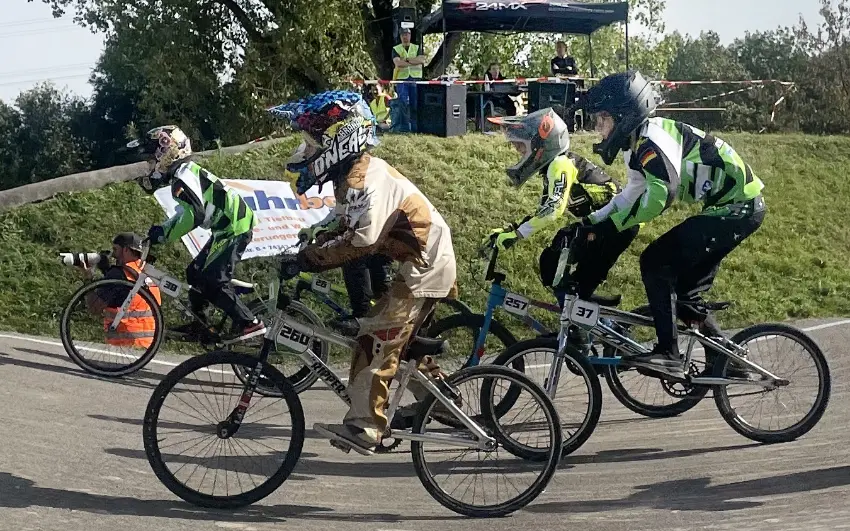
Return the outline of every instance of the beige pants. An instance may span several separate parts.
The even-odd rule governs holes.
[[[343,422],[365,429],[376,429],[380,435],[388,428],[385,410],[389,397],[389,387],[399,365],[399,358],[404,347],[424,318],[423,311],[430,312],[436,299],[414,298],[403,281],[394,280],[388,292],[378,300],[366,317],[358,319],[360,326],[359,347],[353,354],[350,372],[348,390],[351,406]],[[413,390],[419,399],[423,390]],[[432,369],[433,363],[429,363],[428,370]]]

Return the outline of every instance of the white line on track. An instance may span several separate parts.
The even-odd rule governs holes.
[[[65,348],[62,343],[54,341],[32,338],[11,334],[0,333],[0,338],[11,339]],[[811,332],[850,324],[850,319],[843,320],[802,328],[803,332]],[[81,347],[80,350],[85,350],[93,352],[102,353],[134,359],[135,357],[130,355],[113,353],[105,350],[87,347]],[[153,359],[149,363],[172,367],[176,367],[178,363],[164,361]],[[341,381],[347,381],[349,378],[340,378]],[[214,372],[219,372],[223,373],[225,371],[211,371]],[[541,364],[539,367],[545,366],[545,364]],[[529,368],[536,368],[537,366],[532,366]]]

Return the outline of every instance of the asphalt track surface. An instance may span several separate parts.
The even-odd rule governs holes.
[[[421,530],[597,529],[602,530],[672,529],[850,529],[850,392],[850,321],[837,319],[796,323],[807,328],[827,355],[833,382],[830,405],[819,426],[793,444],[759,445],[735,433],[720,417],[710,398],[677,419],[648,420],[626,410],[604,389],[602,420],[591,438],[579,451],[563,460],[559,471],[543,495],[522,511],[503,519],[471,520],[452,513],[432,500],[415,476],[406,444],[393,454],[367,457],[339,452],[309,429],[315,421],[337,422],[345,411],[341,402],[320,382],[301,396],[309,427],[301,461],[290,479],[272,495],[252,507],[236,511],[201,510],[175,497],[156,479],[144,455],[140,423],[151,391],[177,359],[161,356],[139,374],[116,382],[86,375],[69,360],[57,340],[0,333],[0,407],[0,530],[122,531],[320,529],[388,531]]]

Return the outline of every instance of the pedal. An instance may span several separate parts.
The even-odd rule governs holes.
[[[352,447],[339,441],[334,439],[329,440],[331,446],[338,449],[347,454],[351,451]]]

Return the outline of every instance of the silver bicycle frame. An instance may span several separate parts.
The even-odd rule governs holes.
[[[310,325],[288,318],[282,310],[277,309],[271,325],[266,332],[265,338],[296,352],[298,356],[311,371],[316,374],[347,405],[351,404],[347,387],[309,347],[316,338],[352,350],[358,348],[357,341],[333,333],[321,327]],[[407,430],[393,431],[393,437],[401,439],[438,442],[466,448],[486,449],[496,441],[487,434],[455,404],[441,393],[430,377],[417,370],[417,366],[401,360],[398,369],[401,373],[399,385],[391,399],[388,408],[388,424],[391,422],[411,377],[415,378],[467,427],[477,437],[478,441],[466,440],[453,436],[438,434],[414,434]]]
[[[785,381],[736,352],[741,348],[727,340],[734,349],[728,347],[724,344],[704,335],[697,330],[679,326],[679,331],[689,337],[685,361],[686,367],[690,362],[694,346],[698,341],[705,347],[710,347],[746,366],[768,379],[760,381],[745,381],[738,379],[707,377],[698,377],[689,379],[693,384],[716,385],[734,384],[747,385],[754,385],[770,388],[776,387],[777,383]],[[601,320],[606,319],[621,323],[654,327],[652,319],[644,316],[611,308],[600,306],[598,323],[591,329],[587,330],[592,337],[614,348],[628,352],[634,355],[645,354],[649,352],[644,346],[617,331]],[[572,321],[562,319],[558,337],[558,357],[563,361],[568,340],[567,332]],[[550,368],[546,391],[553,397],[560,375],[562,363],[553,363]]]

